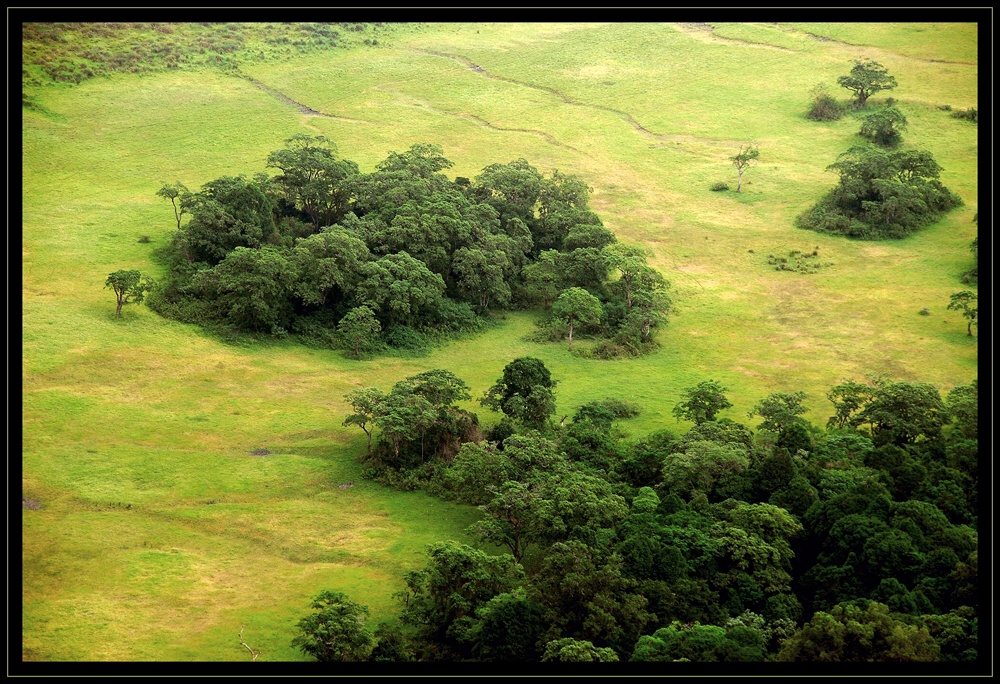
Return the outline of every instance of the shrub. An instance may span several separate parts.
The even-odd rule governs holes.
[[[976,108],[970,108],[966,110],[956,110],[950,115],[954,118],[963,119],[978,123],[978,112]]]
[[[840,102],[830,95],[826,93],[819,93],[813,100],[807,113],[807,118],[817,121],[832,121],[839,120],[846,113],[847,107],[844,103]]]
[[[391,347],[396,349],[412,351],[423,351],[428,347],[426,339],[417,331],[407,326],[401,325],[389,327],[384,334],[385,342]]]
[[[150,243],[151,241],[149,236],[147,235],[143,235],[139,237],[138,242],[143,244]]]
[[[710,187],[711,191],[716,192],[724,191],[728,191],[730,188],[728,184],[724,182],[717,182]]]

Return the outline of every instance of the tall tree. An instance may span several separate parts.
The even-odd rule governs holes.
[[[565,322],[568,326],[569,349],[572,349],[573,336],[574,328],[580,325],[595,325],[599,323],[602,311],[601,301],[581,287],[572,287],[562,292],[552,307],[553,314],[557,319]]]
[[[957,310],[962,312],[962,316],[968,320],[967,335],[972,337],[972,326],[978,326],[978,311],[977,296],[975,292],[965,290],[951,295],[951,301],[947,308],[950,310]]]
[[[155,193],[159,196],[170,200],[174,211],[178,232],[181,228],[181,216],[183,213],[182,204],[179,200],[183,194],[189,193],[188,188],[178,180],[173,183],[164,183],[162,187]]]
[[[123,269],[110,273],[104,287],[113,289],[117,300],[116,317],[120,317],[123,305],[130,302],[137,303],[141,302],[154,284],[149,279],[143,280],[140,271]]]
[[[742,178],[746,170],[759,159],[759,151],[756,146],[749,144],[741,145],[739,153],[731,157],[730,160],[737,169],[738,177],[738,183],[737,192],[741,192],[742,182]]]
[[[857,108],[863,108],[866,104],[868,99],[875,93],[896,88],[898,84],[896,80],[883,65],[873,60],[854,60],[854,64],[849,75],[838,77],[838,84],[854,93]]]

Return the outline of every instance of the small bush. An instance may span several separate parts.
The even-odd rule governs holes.
[[[918,314],[922,316],[926,316],[930,315],[930,313],[929,308],[925,307],[918,312]]]
[[[975,108],[970,108],[966,110],[956,110],[950,115],[954,118],[963,119],[978,123],[978,110]]]
[[[138,242],[143,244],[150,243],[151,241],[150,237],[147,235],[143,235],[139,237]]]
[[[825,93],[821,93],[815,97],[807,114],[807,118],[817,121],[833,121],[838,120],[843,117],[847,110],[847,106],[840,102],[830,95]]]
[[[945,104],[947,105],[943,105],[939,106],[939,109],[945,111],[952,111],[952,109],[951,105]]]
[[[716,192],[724,191],[728,191],[730,188],[728,184],[724,182],[717,182],[710,187],[711,191]]]

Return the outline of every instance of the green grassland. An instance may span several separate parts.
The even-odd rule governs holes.
[[[238,633],[267,660],[303,660],[290,644],[294,624],[320,589],[343,591],[381,620],[395,616],[404,573],[422,566],[426,544],[444,539],[471,540],[462,532],[478,512],[419,494],[389,491],[360,478],[364,434],[342,426],[346,391],[367,385],[387,389],[404,377],[432,368],[450,369],[481,396],[513,357],[541,357],[557,380],[558,416],[596,398],[619,397],[637,404],[642,413],[621,426],[631,438],[662,427],[687,430],[670,415],[684,388],[710,378],[727,384],[734,407],[724,414],[742,422],[755,402],[772,392],[804,390],[810,419],[821,425],[832,412],[824,393],[834,384],[875,372],[948,390],[969,383],[977,373],[977,343],[947,304],[970,260],[978,191],[977,127],[937,108],[977,106],[976,25],[760,24],[426,24],[385,31],[378,43],[242,65],[242,73],[327,116],[311,116],[237,75],[207,68],[101,78],[34,89],[36,108],[23,111],[23,469],[22,496],[40,504],[23,510],[23,660],[247,660]],[[102,287],[109,272],[125,267],[162,276],[151,255],[176,229],[169,204],[154,194],[164,182],[180,180],[193,189],[219,176],[262,172],[267,155],[296,132],[327,135],[366,172],[388,154],[422,141],[439,144],[454,164],[448,175],[473,177],[488,164],[525,158],[541,171],[579,174],[593,188],[592,206],[619,239],[648,247],[651,262],[672,283],[675,311],[654,355],[601,362],[574,356],[562,344],[529,342],[536,315],[516,312],[482,334],[444,344],[422,357],[349,361],[340,352],[306,348],[287,341],[228,343],[130,304],[116,321],[113,294]],[[810,89],[820,82],[846,100],[835,81],[860,56],[881,61],[900,83],[892,95],[910,122],[903,147],[929,149],[944,169],[941,180],[966,201],[941,221],[903,241],[855,242],[795,229],[793,220],[837,182],[826,167],[859,139],[856,118],[818,124],[805,118]],[[748,140],[760,147],[760,163],[747,173],[743,194],[710,192],[713,182],[736,182],[729,158]],[[816,251],[828,266],[811,275],[774,271],[767,258],[794,250]],[[486,423],[496,418],[470,401]]]

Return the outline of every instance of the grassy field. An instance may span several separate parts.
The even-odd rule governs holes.
[[[633,438],[662,427],[686,431],[669,413],[685,388],[710,378],[727,384],[734,407],[724,414],[742,422],[755,402],[772,392],[804,390],[810,419],[822,425],[833,410],[824,395],[833,384],[877,372],[936,385],[943,393],[977,376],[977,343],[947,304],[970,260],[978,192],[978,128],[939,109],[978,106],[976,25],[758,24],[431,24],[389,31],[378,44],[243,67],[244,74],[327,116],[310,116],[243,78],[208,70],[122,76],[38,89],[40,109],[23,111],[23,237],[22,658],[42,661],[247,660],[238,633],[267,660],[304,660],[290,645],[294,624],[320,589],[339,590],[371,608],[374,621],[393,617],[406,571],[422,566],[426,544],[445,539],[469,540],[463,532],[478,512],[423,495],[385,490],[359,477],[364,434],[343,427],[345,393],[354,387],[382,387],[430,367],[452,370],[480,396],[511,359],[528,354],[543,359],[557,380],[558,414],[608,395],[633,401],[643,412],[622,426]],[[160,275],[150,256],[176,229],[169,204],[154,194],[164,181],[182,180],[191,189],[220,176],[262,172],[267,155],[295,133],[324,134],[367,172],[387,155],[419,142],[439,143],[454,164],[449,175],[473,177],[488,164],[524,158],[548,175],[554,169],[579,175],[593,187],[592,206],[620,239],[649,247],[652,262],[673,285],[675,313],[659,337],[660,351],[639,359],[602,362],[571,356],[563,345],[528,342],[534,315],[520,312],[479,336],[448,343],[423,358],[350,361],[337,352],[304,348],[288,342],[228,344],[133,305],[116,321],[112,292],[101,288],[109,272],[125,267]],[[892,95],[910,122],[903,147],[929,149],[944,169],[941,180],[966,202],[940,222],[901,242],[853,242],[797,230],[792,222],[837,181],[825,168],[859,139],[854,117],[822,124],[805,119],[811,88],[822,81],[840,98],[836,81],[859,56],[880,60],[900,82]],[[762,159],[747,175],[743,194],[710,192],[714,182],[736,183],[730,158],[747,140],[758,144]],[[766,257],[795,250],[818,251],[827,267],[809,276],[775,271]],[[470,401],[486,422],[496,419]]]

